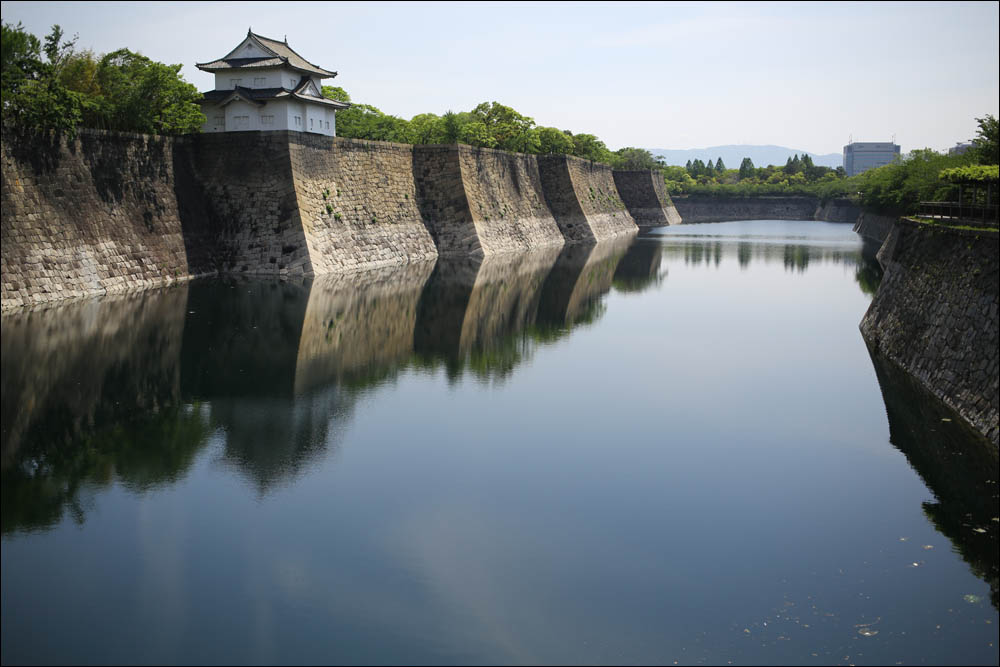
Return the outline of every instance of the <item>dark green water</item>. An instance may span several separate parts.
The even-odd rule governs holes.
[[[620,243],[476,262],[442,262],[304,283],[220,280],[12,315],[2,319],[2,659],[4,663],[118,662],[189,663],[420,663],[997,664],[997,462],[893,369],[875,368],[857,328],[881,274],[849,226],[810,222],[757,221],[674,227]]]

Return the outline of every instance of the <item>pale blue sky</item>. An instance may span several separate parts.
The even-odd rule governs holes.
[[[998,52],[999,3],[675,3],[443,4],[273,3],[60,3],[2,2],[3,22],[19,22],[41,38],[55,22],[79,37],[78,46],[102,53],[126,46],[158,61],[184,64],[184,77],[204,91],[212,87],[212,77],[193,66],[222,56],[239,43],[249,26],[262,35],[287,40],[304,58],[341,74],[331,83],[343,86],[355,99],[407,119],[419,113],[467,110],[482,101],[499,101],[533,117],[538,124],[597,134],[611,147],[690,148],[724,144],[777,144],[818,153],[840,152],[850,135],[861,141],[888,140],[894,133],[904,152],[926,146],[941,150],[975,135],[975,116],[1000,115]]]

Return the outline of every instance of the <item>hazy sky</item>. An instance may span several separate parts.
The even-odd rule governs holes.
[[[941,150],[975,136],[975,116],[998,114],[999,3],[712,3],[406,4],[274,3],[170,3],[2,2],[2,18],[42,37],[57,22],[68,35],[79,34],[78,47],[104,53],[125,46],[158,61],[184,64],[183,76],[202,90],[213,88],[213,78],[193,66],[223,56],[240,42],[248,29],[287,42],[305,58],[340,75],[330,83],[344,87],[354,99],[407,119],[418,113],[469,110],[481,101],[500,101],[535,119],[537,124],[596,134],[611,147],[692,148],[726,144],[777,144],[818,153],[840,152],[850,136],[859,141],[888,141],[894,133],[904,152],[925,146]]]

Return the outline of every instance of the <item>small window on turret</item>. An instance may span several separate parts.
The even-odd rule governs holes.
[[[254,77],[254,88],[261,88],[265,87],[266,83],[266,77]]]

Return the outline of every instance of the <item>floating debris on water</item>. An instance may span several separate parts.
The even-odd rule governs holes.
[[[924,545],[921,547],[925,550],[931,550],[935,547],[932,545],[926,544],[928,545]]]
[[[962,597],[965,601],[971,604],[977,604],[982,601],[982,597],[978,595],[972,594],[967,594]]]
[[[866,628],[861,628],[858,630],[858,634],[865,637],[871,637],[877,635],[879,631]]]

